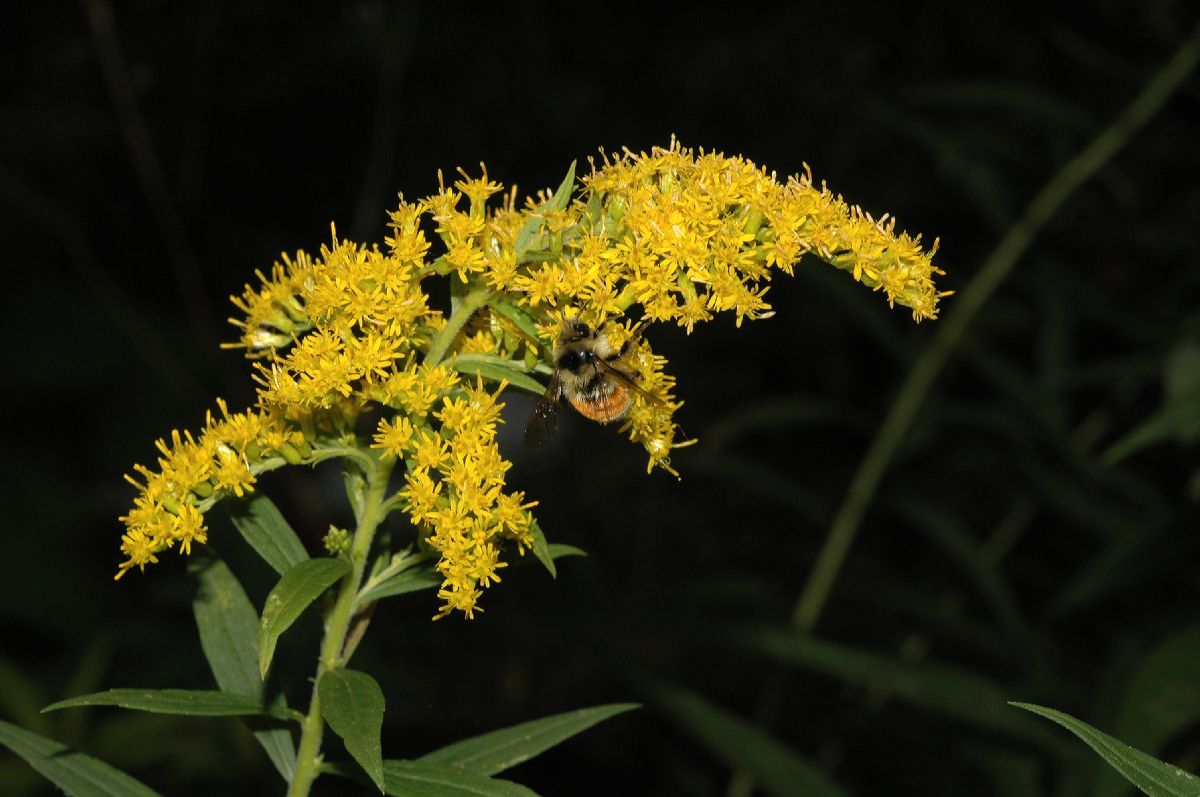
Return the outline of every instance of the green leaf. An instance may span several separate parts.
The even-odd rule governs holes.
[[[588,557],[587,552],[582,549],[575,546],[564,544],[551,543],[547,545],[547,552],[553,561],[559,558],[576,556],[583,557]]]
[[[848,792],[814,764],[761,728],[721,708],[693,692],[661,683],[647,685],[652,701],[679,724],[688,735],[731,768],[742,769],[753,775],[764,792],[775,797],[848,797]]]
[[[1127,743],[1150,754],[1156,754],[1172,739],[1200,719],[1200,682],[1196,677],[1196,664],[1200,659],[1200,626],[1192,626],[1167,638],[1148,653],[1133,671],[1123,690],[1118,708],[1110,726],[1114,734]],[[1130,788],[1106,767],[1101,772],[1091,794],[1095,797],[1120,797]]]
[[[778,434],[786,430],[817,428],[821,429],[844,428],[860,433],[870,428],[871,418],[844,402],[816,397],[799,396],[783,399],[776,398],[751,400],[728,409],[713,423],[701,431],[700,436],[708,450],[720,450],[730,448],[754,433]]]
[[[436,587],[442,584],[443,578],[432,563],[424,563],[401,571],[363,590],[358,597],[358,604],[389,597]]]
[[[601,219],[603,211],[603,197],[602,192],[596,191],[590,191],[590,195],[586,207],[585,216],[589,222],[588,229],[593,231]]]
[[[925,630],[973,655],[985,656],[1001,665],[1009,663],[1012,656],[1011,646],[995,628],[983,622],[961,604],[948,601],[934,593],[915,589],[909,576],[903,573],[882,573],[869,581],[848,581],[838,592],[849,603],[858,604],[857,611],[885,613],[903,622],[913,622]]]
[[[1014,647],[1019,647],[1030,660],[1038,661],[1039,653],[1032,632],[1022,616],[1015,596],[999,567],[984,554],[979,543],[963,522],[950,512],[912,500],[902,500],[895,504],[902,517],[923,533],[949,558],[957,564],[971,581],[982,600],[987,604],[998,622],[1005,630]]]
[[[158,793],[128,775],[94,758],[75,752],[57,742],[27,731],[6,722],[0,721],[0,742],[71,797],[159,797]]]
[[[569,204],[575,183],[575,173],[577,161],[572,161],[566,176],[548,203],[545,204],[543,209],[550,211],[560,211],[565,209]]]
[[[1134,538],[1146,536],[1149,530],[1169,519],[1170,511],[1157,501],[1132,500],[1118,491],[1115,484],[1108,484],[1114,489],[1098,489],[1098,483],[1086,474],[1064,469],[1032,452],[1021,451],[1014,453],[1027,479],[1032,480],[1038,493],[1055,512],[1077,523],[1082,529],[1095,531],[1099,535],[1110,538]]]
[[[576,161],[573,161],[566,176],[552,197],[545,202],[539,207],[538,212],[529,219],[518,234],[515,244],[515,251],[518,258],[532,248],[542,227],[543,217],[537,214],[564,209],[568,206],[575,181],[575,175]]]
[[[1040,380],[1026,362],[1014,360],[998,352],[982,347],[972,349],[972,362],[982,376],[987,379],[996,394],[1002,397],[1004,403],[1022,423],[1023,433],[1047,440],[1056,448],[1063,450],[1070,446],[1068,431],[1065,424],[1064,394],[1047,386],[1044,380]]]
[[[279,719],[291,719],[286,709],[266,706],[258,698],[213,690],[153,689],[111,689],[106,691],[72,698],[54,703],[42,709],[43,713],[68,708],[91,706],[112,706],[155,713],[200,716],[273,716]]]
[[[1057,594],[1048,601],[1047,609],[1051,616],[1060,618],[1097,602],[1121,588],[1129,585],[1138,575],[1137,561],[1156,540],[1165,528],[1161,524],[1148,522],[1141,536],[1120,535],[1112,537],[1097,551],[1062,585]]]
[[[256,637],[258,617],[240,582],[220,559],[207,559],[190,568],[198,583],[198,590],[193,602],[193,609],[203,650],[218,686],[225,692],[262,698],[264,685],[256,661]],[[254,728],[254,734],[285,781],[290,782],[295,772],[296,752],[290,731],[286,728]]]
[[[827,524],[832,514],[826,500],[818,491],[797,483],[792,475],[786,475],[774,467],[762,465],[750,458],[740,457],[730,451],[723,451],[718,454],[714,452],[700,453],[688,460],[689,477],[694,474],[714,482],[713,489],[742,491],[742,495],[756,499],[760,497],[767,499],[793,512],[808,524],[817,525]]]
[[[1200,339],[1186,338],[1176,344],[1168,355],[1163,365],[1163,380],[1165,394],[1170,397],[1186,394],[1194,390],[1200,390]]]
[[[1200,423],[1200,388],[1172,398],[1143,422],[1114,444],[1104,453],[1103,458],[1107,464],[1115,464],[1133,453],[1168,439],[1194,439],[1195,430]]]
[[[1163,364],[1163,403],[1160,409],[1106,451],[1104,458],[1108,464],[1114,464],[1137,451],[1167,439],[1173,439],[1180,443],[1191,443],[1200,437],[1200,344],[1187,339],[1173,348]]]
[[[301,541],[270,499],[261,494],[255,494],[247,498],[228,502],[230,516],[236,528],[256,552],[277,572],[282,575],[309,557]]]
[[[1062,749],[1061,743],[1041,728],[1006,709],[1010,692],[996,682],[970,671],[934,661],[906,662],[823,640],[789,630],[758,628],[732,631],[728,637],[748,650],[759,653],[780,664],[820,672],[846,682],[866,686],[891,695],[909,705],[954,719],[991,732],[998,732],[1036,743],[1049,749]]]
[[[940,166],[961,189],[963,202],[973,206],[990,229],[1004,229],[1012,220],[1004,174],[995,164],[982,162],[960,138],[933,121],[929,120],[899,104],[875,100],[866,104],[864,110],[875,127],[885,129],[925,153],[925,157],[934,157]]]
[[[997,744],[980,744],[968,743],[959,746],[960,751],[957,758],[978,768],[989,775],[992,786],[990,794],[1005,796],[1009,795],[1023,797],[1041,797],[1046,792],[1042,785],[1043,775],[1041,762],[1033,750],[1016,751]],[[1060,784],[1057,794],[1061,795],[1071,793]]]
[[[361,766],[381,792],[385,792],[381,740],[381,730],[385,705],[384,696],[377,682],[370,675],[354,670],[338,669],[325,672],[317,683],[322,714],[332,730],[342,738],[348,752]]]
[[[260,676],[264,677],[269,668],[278,639],[322,592],[351,570],[346,561],[329,558],[318,558],[304,561],[296,565],[283,575],[267,597],[258,630],[259,668]]]
[[[223,561],[215,559],[206,559],[189,568],[199,584],[192,604],[202,648],[218,685],[222,691],[256,697],[262,694],[263,681],[259,674],[255,652],[258,617],[241,584]]]
[[[31,675],[17,667],[14,663],[0,656],[0,712],[9,717],[38,732],[51,730],[47,719],[40,714],[40,706],[42,702],[39,686]]]
[[[490,308],[499,315],[504,317],[518,327],[531,341],[541,343],[536,322],[533,317],[524,310],[517,306],[501,299],[493,299],[488,302]]]
[[[1167,357],[1163,370],[1164,403],[1170,404],[1184,397],[1200,394],[1200,340],[1188,339],[1175,347]],[[1190,443],[1200,439],[1200,412],[1192,415],[1189,423],[1182,424],[1175,432],[1175,439],[1182,443]]]
[[[1200,792],[1200,779],[1175,766],[1160,761],[1130,746],[1063,712],[1032,704],[1014,702],[1010,704],[1051,720],[1070,731],[1090,747],[1123,776],[1150,797],[1196,797]]]
[[[1062,97],[1027,84],[1003,79],[991,79],[952,78],[929,83],[905,91],[907,96],[924,107],[951,108],[983,114],[1009,113],[1033,123],[1047,123],[1057,128],[1071,130],[1083,135],[1090,129],[1089,115],[1075,103],[1065,102]],[[996,197],[998,203],[1005,204],[1005,194]]]
[[[542,529],[536,520],[531,520],[530,532],[533,539],[533,545],[532,550],[535,556],[545,567],[549,572],[553,578],[557,578],[556,566],[549,550],[549,544]]]
[[[447,766],[486,776],[491,776],[530,759],[573,736],[610,717],[638,708],[639,704],[625,703],[586,708],[520,724],[457,742],[422,756],[417,761],[421,763]]]
[[[515,242],[515,251],[518,258],[529,250],[542,225],[542,217],[533,214],[526,222],[519,233]]]
[[[537,797],[536,793],[521,785],[504,780],[485,777],[453,768],[401,760],[386,760],[383,767],[386,782],[385,793],[391,797]],[[358,774],[342,765],[326,765],[322,770],[346,777],[354,777]]]
[[[405,761],[387,761],[384,770],[387,783],[386,794],[392,797],[537,797],[536,793],[524,786],[508,781],[480,776],[449,768],[424,765]]]
[[[452,365],[461,374],[477,374],[487,379],[498,381],[506,379],[510,386],[520,388],[540,396],[547,388],[523,370],[518,370],[518,365],[511,360],[484,354],[463,354],[455,358]]]

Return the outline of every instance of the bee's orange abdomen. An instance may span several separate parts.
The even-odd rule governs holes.
[[[594,399],[585,399],[581,397],[570,398],[571,405],[582,415],[588,419],[602,423],[609,423],[623,418],[628,412],[632,404],[632,397],[629,390],[619,384],[613,384],[613,389],[605,396]]]

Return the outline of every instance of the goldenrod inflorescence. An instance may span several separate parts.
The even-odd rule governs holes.
[[[495,442],[504,387],[539,388],[532,375],[551,373],[553,341],[565,318],[597,325],[640,304],[642,317],[691,329],[721,312],[732,311],[737,324],[772,314],[764,295],[775,270],[791,275],[801,256],[810,252],[912,311],[915,320],[936,317],[938,299],[931,256],[916,239],[894,232],[894,219],[874,219],[801,174],[782,181],[747,160],[672,145],[667,148],[600,158],[577,191],[573,167],[562,187],[516,207],[516,195],[488,178],[467,176],[414,204],[402,200],[390,217],[384,249],[336,238],[314,258],[303,252],[284,258],[233,302],[240,309],[238,346],[254,361],[258,405],[232,414],[221,400],[200,434],[173,432],[169,442],[159,441],[158,468],[136,466],[138,495],[126,517],[118,577],[177,544],[183,552],[207,540],[203,513],[219,498],[254,491],[256,474],[288,464],[313,463],[354,447],[403,465],[403,483],[395,499],[435,555],[442,579],[440,617],[457,610],[471,617],[483,589],[497,581],[505,542],[529,550],[538,531],[522,493],[505,490],[508,463]],[[637,402],[621,428],[649,454],[648,470],[666,468],[676,440],[674,381],[665,371],[667,363],[641,338],[628,358],[643,388],[664,402]],[[426,280],[448,275],[452,298],[449,315],[430,306]],[[355,431],[358,419],[379,414],[368,440]],[[633,320],[609,325],[617,346],[632,328]],[[431,253],[430,233],[441,242]]]

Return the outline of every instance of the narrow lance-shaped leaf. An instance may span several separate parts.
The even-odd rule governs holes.
[[[41,704],[45,701],[41,699],[39,684],[35,682],[33,673],[28,673],[0,655],[0,714],[14,720],[22,726],[38,732],[50,731],[50,725],[40,713]]]
[[[153,689],[112,689],[102,692],[80,696],[57,702],[44,708],[43,713],[68,708],[91,706],[111,706],[154,713],[201,716],[273,716],[279,719],[290,719],[291,715],[284,708],[264,706],[259,698],[211,690]]]
[[[403,570],[363,590],[358,597],[359,604],[371,601],[439,586],[443,582],[443,578],[432,563],[426,562]]]
[[[416,760],[421,763],[449,766],[487,776],[493,775],[532,758],[550,748],[610,717],[638,708],[638,704],[627,703],[600,706],[568,712],[520,724],[457,742],[427,754]]]
[[[1189,392],[1174,397],[1113,445],[1105,452],[1103,457],[1106,463],[1112,465],[1144,448],[1168,439],[1192,436],[1197,425],[1200,421],[1200,389],[1194,389]]]
[[[438,587],[443,583],[444,577],[438,572],[433,562],[423,562],[393,574],[374,584],[368,583],[360,593],[356,604],[361,605],[368,602]],[[579,556],[586,557],[588,553],[575,546],[551,543],[546,546],[546,552],[551,561],[564,557]]]
[[[986,602],[1014,644],[1033,660],[1037,660],[1038,652],[1031,632],[1021,613],[1012,590],[998,567],[985,556],[981,548],[962,521],[951,512],[913,500],[900,500],[893,504],[906,520],[928,537],[948,558],[956,563],[972,581],[981,598]]]
[[[565,209],[569,203],[575,182],[576,161],[573,161],[566,176],[552,197],[541,205],[539,209],[541,213]],[[518,257],[533,248],[544,219],[541,215],[534,215],[526,223],[518,234],[515,244],[515,251]]]
[[[199,583],[193,607],[203,651],[221,691],[261,698],[263,694],[263,681],[258,669],[256,650],[256,636],[259,618],[239,581],[221,559],[200,560],[190,570]],[[288,728],[254,727],[254,734],[285,781],[290,782],[294,774],[296,762],[295,746]],[[268,724],[251,721],[252,726]]]
[[[547,544],[547,551],[552,560],[556,560],[560,558],[571,557],[575,556],[580,557],[588,557],[587,552],[580,548],[571,545],[554,543]]]
[[[545,205],[545,210],[554,211],[560,211],[566,209],[570,201],[575,183],[575,174],[577,162],[573,160],[564,179],[551,198],[549,202]]]
[[[1200,626],[1191,626],[1168,637],[1152,649],[1133,670],[1122,691],[1120,702],[1111,722],[1111,729],[1114,735],[1148,754],[1156,755],[1168,742],[1200,719],[1200,680],[1196,679],[1197,663],[1200,659]],[[1090,797],[1120,797],[1128,792],[1128,786],[1111,770],[1106,767],[1099,772]]]
[[[522,389],[540,396],[545,390],[545,386],[503,358],[486,355],[467,354],[456,357],[452,365],[458,372],[467,375],[478,375],[497,381],[506,380],[510,386]]]
[[[386,783],[384,793],[392,797],[539,797],[536,793],[524,786],[508,781],[483,776],[455,768],[401,760],[388,760],[383,762],[383,770]],[[360,773],[347,766],[334,764],[324,766],[323,771],[337,775],[361,780]]]
[[[524,310],[510,302],[499,299],[493,299],[488,303],[492,310],[511,322],[520,329],[523,334],[533,343],[540,343],[537,325],[532,316]]]
[[[222,560],[208,558],[197,561],[189,569],[197,581],[197,592],[192,604],[202,648],[218,685],[222,691],[254,696],[261,695],[263,685],[256,659],[256,636],[258,616],[240,583]]]
[[[797,752],[755,725],[719,707],[696,694],[677,687],[657,683],[647,686],[653,702],[676,721],[690,736],[729,766],[747,771],[756,778],[764,792],[775,797],[848,797],[848,793],[828,775]]]
[[[1135,568],[1131,566],[1162,535],[1168,524],[1155,520],[1143,524],[1139,535],[1111,535],[1068,580],[1062,584],[1055,595],[1049,600],[1047,607],[1050,616],[1060,618],[1064,615],[1075,612],[1095,603],[1131,582],[1134,578]]]
[[[381,731],[385,702],[380,686],[370,675],[354,670],[338,669],[323,673],[317,686],[322,714],[332,730],[342,738],[347,750],[369,776],[382,793],[385,789],[381,745]]]
[[[937,661],[907,662],[783,629],[765,628],[747,628],[729,632],[728,638],[746,649],[759,653],[778,663],[824,673],[849,683],[868,685],[891,694],[897,699],[919,708],[956,719],[993,732],[1001,732],[1036,743],[1048,749],[1061,750],[1061,742],[1036,724],[1008,710],[1006,700],[1010,696],[1002,684],[971,671]]]
[[[64,745],[6,722],[0,721],[0,744],[11,750],[70,797],[161,797],[158,793],[130,776],[94,758],[72,751]]]
[[[271,500],[264,495],[257,493],[247,498],[229,503],[231,520],[246,541],[272,568],[282,575],[296,565],[309,558],[302,542]]]
[[[553,578],[557,578],[557,573],[554,559],[551,555],[549,549],[549,544],[545,535],[537,521],[533,520],[530,527],[530,533],[533,539],[533,544],[532,551],[536,558],[542,563]]]
[[[350,565],[342,560],[327,558],[305,560],[285,573],[267,597],[258,630],[259,666],[260,675],[264,677],[269,668],[278,639],[322,592],[351,570]]]
[[[1050,719],[1070,731],[1083,741],[1124,777],[1150,797],[1195,797],[1200,794],[1200,779],[1178,767],[1160,761],[1128,745],[1065,713],[1037,705],[1013,702],[1012,705]]]

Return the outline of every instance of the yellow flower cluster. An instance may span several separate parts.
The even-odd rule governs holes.
[[[169,442],[159,441],[158,469],[136,466],[138,494],[125,521],[120,575],[178,543],[183,553],[207,538],[202,513],[221,497],[251,492],[257,472],[326,457],[337,448],[375,449],[377,457],[404,463],[403,486],[390,505],[401,506],[437,558],[443,581],[439,617],[456,610],[470,617],[484,588],[497,581],[504,542],[523,551],[533,545],[533,523],[522,493],[504,491],[508,465],[495,441],[505,383],[536,390],[533,375],[553,373],[553,343],[564,320],[603,323],[614,347],[628,337],[634,322],[623,317],[637,303],[644,319],[673,322],[689,331],[718,312],[732,311],[738,323],[772,314],[764,293],[775,269],[790,275],[802,255],[811,252],[912,311],[915,320],[937,317],[932,250],[894,229],[894,220],[874,219],[813,182],[809,173],[783,181],[745,160],[672,145],[603,159],[577,187],[573,169],[557,192],[545,192],[518,209],[515,195],[483,175],[461,179],[416,203],[404,202],[391,214],[384,249],[336,239],[313,258],[303,252],[283,259],[233,301],[240,311],[238,347],[256,362],[257,407],[231,415],[223,403],[198,436],[174,431]],[[625,360],[643,388],[662,402],[637,401],[621,427],[649,453],[649,467],[670,470],[669,453],[676,446],[674,381],[665,371],[666,362],[641,338]],[[425,281],[448,275],[452,300],[447,313],[431,307]],[[369,409],[381,414],[370,442],[355,433],[355,421]],[[438,252],[431,252],[430,234],[439,240]],[[477,374],[473,386],[459,374]],[[491,393],[483,379],[500,385]]]
[[[225,402],[217,399],[221,419],[215,419],[209,412],[204,429],[198,439],[189,432],[172,431],[170,443],[160,440],[155,444],[160,452],[157,471],[135,464],[134,469],[142,478],[142,483],[130,476],[125,477],[139,489],[132,510],[120,519],[127,527],[120,546],[127,559],[119,565],[118,578],[130,568],[157,561],[156,554],[178,543],[182,552],[189,553],[193,542],[207,542],[207,533],[202,513],[223,495],[241,496],[254,489],[256,471],[267,470],[266,463],[300,462],[313,453],[303,433],[283,421],[279,415],[266,412],[229,413]]]
[[[513,539],[521,549],[532,548],[531,519],[526,510],[537,502],[523,503],[523,492],[504,492],[505,476],[511,464],[500,456],[495,437],[502,405],[495,400],[506,385],[503,381],[495,393],[488,393],[481,380],[458,395],[443,397],[441,407],[431,414],[440,424],[436,431],[427,424],[413,424],[409,415],[379,422],[373,445],[387,456],[405,460],[408,468],[400,495],[413,522],[430,531],[426,542],[441,554],[437,567],[445,580],[437,596],[443,601],[439,617],[457,609],[470,618],[483,588],[499,580],[501,542]]]
[[[628,232],[625,244],[607,257],[629,269],[629,287],[651,318],[673,320],[689,329],[718,311],[734,310],[739,326],[743,318],[762,316],[771,310],[763,300],[772,267],[790,275],[801,256],[810,252],[838,267],[852,271],[855,279],[886,294],[888,301],[910,307],[915,321],[936,317],[939,294],[933,286],[932,275],[942,273],[930,263],[938,243],[923,253],[919,238],[893,234],[895,222],[885,216],[876,221],[823,186],[816,190],[809,172],[780,183],[773,174],[741,158],[672,147],[646,156],[626,155],[610,161],[585,180],[592,192],[602,192],[613,206],[624,209],[617,220]]]

